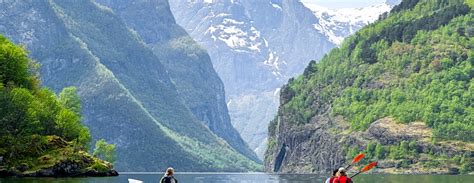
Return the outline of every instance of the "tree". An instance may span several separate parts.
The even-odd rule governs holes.
[[[56,116],[56,123],[59,135],[69,140],[75,140],[82,148],[87,148],[91,139],[90,134],[88,128],[81,124],[81,103],[80,98],[77,93],[77,89],[74,87],[65,87],[61,92],[58,97],[58,101],[64,109],[59,111]]]
[[[472,8],[474,8],[474,0],[465,0],[465,3]]]
[[[34,97],[27,89],[21,88],[15,88],[9,92],[2,92],[3,94],[2,106],[0,109],[1,118],[0,116],[0,125],[2,125],[2,130],[8,134],[15,136],[22,136],[36,133],[39,127],[38,121],[35,116],[35,112],[32,108]]]
[[[470,155],[471,154],[467,153],[463,155],[460,161],[461,165],[461,170],[460,168],[461,173],[468,173],[472,171],[473,169],[473,165],[472,158],[470,158]]]
[[[36,103],[35,101],[34,109],[36,117],[40,122],[41,126],[42,129],[40,134],[45,135],[49,135],[56,134],[56,119],[57,115],[64,107],[61,106],[54,92],[44,88],[42,88],[35,92]]]
[[[107,161],[113,163],[117,160],[116,153],[115,145],[113,144],[109,144],[103,139],[101,139],[96,142],[95,147],[93,154],[94,156]]]
[[[367,159],[373,158],[375,154],[374,154],[376,146],[377,145],[373,142],[369,142],[367,145],[366,150],[367,155]]]
[[[0,35],[0,157],[4,157],[5,168],[11,169],[7,166],[16,167],[18,162],[24,164],[36,166],[34,160],[41,156],[50,152],[54,149],[63,150],[70,149],[57,144],[63,139],[73,143],[75,153],[78,149],[89,150],[89,144],[91,140],[91,136],[88,128],[81,124],[81,117],[80,113],[81,109],[80,100],[74,87],[65,88],[61,93],[59,97],[53,92],[48,89],[40,87],[38,76],[36,70],[39,66],[27,57],[26,51],[10,42]],[[114,161],[115,146],[109,145],[102,151],[107,153],[107,157],[110,161]],[[53,139],[61,139],[58,141]]]
[[[79,142],[80,145],[86,146],[90,137],[88,138],[81,133],[87,133],[88,135],[88,131],[87,127],[83,126],[81,123],[80,118],[78,115],[71,111],[66,109],[63,109],[57,114],[56,119],[56,130],[57,128],[56,135],[57,135],[64,138],[69,141],[75,140]]]
[[[407,154],[409,150],[409,143],[407,141],[403,140],[400,144],[399,149],[404,153],[402,154]]]
[[[409,146],[410,153],[416,153],[414,154],[418,153],[418,146],[416,141],[411,141],[408,146]]]
[[[6,86],[10,84],[17,86],[29,88],[30,86],[30,78],[28,71],[28,66],[29,60],[25,50],[9,42],[5,37],[1,36],[0,37],[0,82]]]
[[[380,159],[384,159],[385,157],[385,151],[382,145],[378,142],[375,148],[375,156]]]
[[[70,110],[74,112],[79,115],[81,112],[81,104],[80,97],[78,96],[76,87],[67,87],[63,89],[59,95],[59,101],[61,104],[61,105]]]

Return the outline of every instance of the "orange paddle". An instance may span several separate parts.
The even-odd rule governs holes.
[[[378,162],[373,162],[369,164],[362,168],[361,171],[360,171],[349,178],[352,178],[361,173],[368,171],[373,168],[376,167]]]
[[[356,163],[357,163],[362,160],[365,156],[365,154],[363,153],[358,154],[352,161],[351,164],[346,167],[346,171],[347,170],[353,165]]]

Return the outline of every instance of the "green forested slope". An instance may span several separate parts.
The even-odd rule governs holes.
[[[260,165],[241,154],[216,135],[195,116],[183,100],[170,77],[168,70],[161,61],[143,41],[141,37],[132,30],[110,9],[91,1],[31,1],[0,2],[0,32],[17,43],[24,44],[31,53],[30,56],[39,62],[42,66],[40,70],[43,84],[58,92],[66,86],[77,86],[78,92],[83,100],[82,110],[84,122],[89,128],[94,140],[103,138],[108,142],[116,144],[118,160],[115,165],[119,171],[157,171],[173,165],[178,171],[239,171],[259,169]]]
[[[112,165],[90,156],[87,152],[90,146],[91,136],[88,128],[81,123],[82,118],[80,113],[81,107],[75,88],[65,88],[58,97],[50,90],[40,87],[37,75],[37,65],[28,58],[25,50],[15,45],[0,34],[0,163],[0,177],[14,175],[40,175],[45,176],[92,175],[91,171],[97,171],[106,174],[111,170]],[[63,172],[66,166],[69,170]],[[49,171],[50,173],[39,173]],[[77,165],[74,167],[67,166]]]
[[[344,41],[340,48],[334,49],[318,63],[313,61],[306,69],[303,75],[289,82],[283,89],[279,114],[269,128],[272,137],[270,141],[267,162],[271,162],[271,158],[277,150],[282,134],[279,128],[283,125],[291,128],[295,128],[312,124],[316,118],[327,113],[334,119],[342,119],[343,124],[349,125],[348,131],[341,127],[336,127],[335,133],[343,136],[366,130],[374,122],[383,118],[393,118],[398,124],[408,124],[414,122],[423,122],[432,130],[432,142],[435,147],[439,141],[462,142],[467,145],[467,154],[454,154],[433,153],[431,158],[442,157],[472,158],[474,134],[474,11],[464,0],[405,0],[388,14],[383,15],[376,23],[369,25]],[[410,148],[398,148],[408,146],[408,141],[404,144],[384,144],[377,148],[382,155],[368,157],[375,159],[413,159],[412,155],[417,157],[423,152],[415,150],[408,156],[397,156],[397,149],[405,149],[406,153]],[[462,161],[457,159],[456,163],[464,165],[464,172],[472,171],[472,161]],[[348,145],[353,150],[347,153],[349,157],[358,152],[362,147]],[[363,150],[367,152],[375,151],[375,144]],[[346,131],[341,134],[336,131]]]
[[[424,121],[439,132],[438,138],[447,137],[461,140],[474,141],[473,131],[474,112],[473,105],[474,85],[472,79],[474,72],[473,30],[474,16],[466,5],[458,1],[430,1],[421,3],[412,10],[394,11],[390,17],[373,25],[368,26],[351,37],[338,49],[334,50],[317,64],[311,64],[306,70],[305,75],[290,83],[289,87],[296,94],[292,100],[285,104],[285,109],[291,110],[296,108],[299,118],[295,118],[295,122],[304,123],[317,111],[311,110],[310,105],[304,105],[313,101],[315,97],[308,93],[317,88],[321,88],[319,97],[324,101],[333,102],[334,106],[334,114],[341,114],[351,122],[351,127],[355,129],[366,129],[371,122],[382,117],[391,116],[402,122]],[[443,135],[453,128],[450,136]]]
[[[112,1],[106,0],[97,0],[97,2],[113,10],[115,14],[122,19],[127,26],[135,32],[160,60],[163,64],[184,103],[191,111],[196,118],[204,123],[213,133],[222,138],[235,149],[246,156],[255,161],[259,161],[255,154],[242,139],[239,134],[233,127],[230,120],[225,99],[224,85],[214,69],[207,51],[198,45],[175,21],[167,0],[116,0]],[[169,128],[182,128],[181,126],[175,125],[175,121],[169,121]]]

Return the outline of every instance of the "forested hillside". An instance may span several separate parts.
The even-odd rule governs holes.
[[[367,26],[344,41],[340,48],[335,48],[318,63],[312,61],[301,76],[292,80],[282,89],[280,111],[268,129],[271,137],[266,156],[267,171],[304,172],[328,170],[339,165],[359,152],[366,152],[368,156],[367,160],[381,160],[381,171],[401,173],[400,169],[413,172],[432,172],[467,173],[473,171],[472,159],[474,152],[474,50],[474,17],[472,1],[450,0],[405,0],[388,14],[383,15],[376,23]],[[312,148],[317,145],[338,147],[332,150],[328,147]],[[304,148],[311,148],[310,152],[300,153]],[[324,150],[331,152],[325,155]],[[327,158],[320,161],[316,158]]]
[[[38,64],[29,59],[25,50],[15,45],[0,34],[0,164],[0,177],[12,175],[31,176],[103,175],[112,174],[111,164],[91,156],[86,152],[90,149],[91,136],[89,130],[81,122],[82,118],[80,112],[81,104],[74,88],[65,88],[58,96],[48,89],[40,86],[40,82],[37,74]]]
[[[82,108],[83,122],[90,130],[93,142],[103,138],[108,142],[116,145],[118,159],[115,165],[119,171],[156,171],[171,166],[175,167],[177,171],[234,171],[257,170],[262,166],[249,158],[255,157],[225,118],[227,116],[222,85],[212,68],[206,52],[199,48],[189,49],[182,44],[182,40],[193,42],[174,22],[167,1],[114,1],[119,8],[89,0],[80,1],[46,0],[28,0],[24,1],[0,1],[0,32],[16,43],[24,45],[31,52],[30,56],[43,66],[38,70],[42,77],[41,81],[45,86],[58,93],[67,86],[77,86],[77,91],[83,102]],[[142,24],[125,19],[130,16],[121,16],[122,10],[121,5],[134,8],[127,12],[136,16],[152,14],[161,19]],[[189,79],[194,85],[183,86],[183,79]],[[167,58],[156,52],[161,51],[174,55]],[[218,130],[231,126],[227,134]],[[155,30],[149,34],[142,34],[142,30]],[[147,9],[127,5],[130,4],[153,8]],[[156,49],[150,43],[155,43],[161,47]],[[180,79],[174,76],[184,73]],[[209,104],[217,107],[205,107]]]
[[[169,8],[168,1],[164,0],[155,1],[151,0],[143,1],[117,0],[95,0],[99,3],[112,9],[124,22],[130,29],[134,30],[159,59],[167,70],[170,78],[175,85],[179,95],[195,117],[206,125],[213,133],[222,138],[235,149],[247,157],[255,161],[259,161],[255,154],[242,139],[239,134],[232,126],[225,101],[224,85],[214,69],[207,51],[199,46],[179,25],[175,23],[174,17]],[[182,128],[181,126],[173,125],[172,127]]]

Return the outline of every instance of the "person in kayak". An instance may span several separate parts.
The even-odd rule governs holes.
[[[178,180],[173,176],[174,174],[174,169],[170,167],[170,168],[167,169],[164,176],[161,178],[160,183],[178,183]]]
[[[345,168],[341,168],[343,167],[339,168],[338,172],[337,173],[337,178],[335,178],[333,183],[352,183],[354,182],[350,179],[352,178],[347,177],[346,171]]]
[[[331,177],[328,178],[325,183],[333,183],[335,178],[337,178],[336,175],[338,171],[338,169],[334,169],[336,170],[333,170]]]

